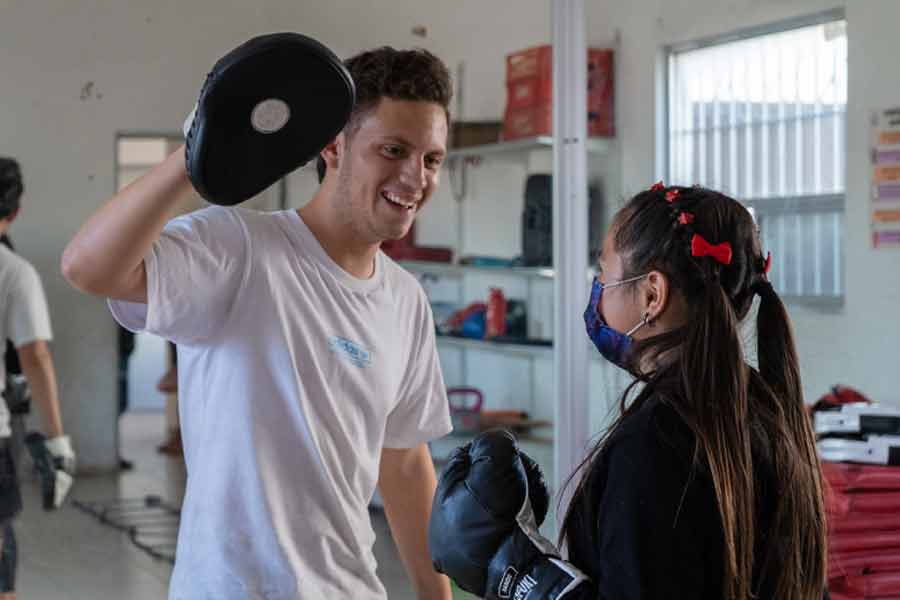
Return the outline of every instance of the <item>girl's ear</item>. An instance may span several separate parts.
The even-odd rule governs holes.
[[[645,280],[641,299],[642,307],[642,314],[647,314],[649,324],[656,320],[666,309],[671,299],[671,288],[668,276],[661,272],[655,270],[649,272]]]

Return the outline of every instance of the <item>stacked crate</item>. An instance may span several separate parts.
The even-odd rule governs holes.
[[[553,88],[553,68],[552,45],[543,45],[519,51],[507,56],[506,68],[507,101],[504,121],[503,138],[508,140],[552,134],[553,110],[552,104]],[[614,103],[613,68],[613,51],[609,49],[588,49],[587,98],[587,128],[589,136],[610,137],[614,135],[613,107]]]
[[[823,462],[823,468],[828,485],[826,493],[829,529],[828,546],[828,578],[833,600],[900,599],[900,467]]]
[[[900,436],[900,412],[897,408],[875,404],[857,403],[833,407],[815,414],[817,441],[825,481],[826,509],[828,520],[828,577],[832,600],[900,600]]]

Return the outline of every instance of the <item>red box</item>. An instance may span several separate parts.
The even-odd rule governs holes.
[[[510,110],[506,112],[504,120],[503,139],[507,141],[523,138],[545,135],[552,135],[553,119],[552,106],[547,105]],[[587,136],[592,137],[610,137],[614,135],[612,117],[609,113],[601,112],[594,112],[589,110],[587,116]]]
[[[510,140],[551,134],[553,117],[552,106],[547,105],[510,110],[505,113],[503,136],[506,141]]]
[[[398,240],[386,240],[381,243],[381,250],[395,261],[408,260],[418,260],[436,262],[452,262],[453,254],[452,249],[440,247],[424,246],[418,246],[415,242],[416,237],[415,228],[415,223],[413,223],[408,232],[404,237]]]
[[[433,262],[450,263],[453,259],[453,252],[451,248],[424,246],[399,246],[388,249],[384,249],[385,254],[396,261],[409,260],[413,260]]]
[[[407,233],[404,237],[397,240],[386,240],[382,242],[381,249],[390,257],[394,251],[403,250],[415,246],[415,222],[413,222],[410,227]]]
[[[506,114],[504,124],[504,139],[508,140],[537,135],[549,135],[552,130],[552,102],[553,88],[552,65],[552,46],[546,45],[527,49],[508,55],[506,64],[507,96]],[[610,137],[615,135],[614,122],[614,54],[612,49],[590,48],[587,57],[587,99],[588,117],[587,130],[589,136]]]
[[[588,135],[592,137],[611,137],[615,135],[614,116],[614,55],[612,49],[591,49],[588,54],[587,95],[588,121]]]
[[[552,103],[552,78],[543,78],[533,77],[518,80],[507,83],[507,102],[506,107],[507,111],[538,106]]]
[[[506,59],[506,82],[510,83],[517,80],[538,77],[552,80],[552,45],[543,45],[518,51],[508,55]]]
[[[612,62],[610,57],[599,57],[595,60],[588,63],[589,72],[587,82],[587,105],[589,110],[602,111],[611,111],[613,98]],[[552,78],[526,78],[507,83],[507,110],[532,107],[552,103],[553,87]]]

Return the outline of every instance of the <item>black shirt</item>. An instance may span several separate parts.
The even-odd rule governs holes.
[[[693,463],[695,436],[676,411],[658,397],[651,395],[639,409],[622,421],[590,468],[591,483],[571,502],[576,525],[567,541],[570,562],[590,576],[598,598],[605,600],[721,600],[724,596],[722,589],[723,555],[723,532],[712,481],[705,468]],[[775,508],[771,493],[772,472],[764,450],[754,453],[757,496],[755,573],[752,588],[761,600],[773,598],[774,574],[765,568],[766,556],[770,556],[769,540],[763,538]]]

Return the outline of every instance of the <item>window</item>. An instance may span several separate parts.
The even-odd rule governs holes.
[[[843,297],[842,267],[846,170],[847,36],[842,14],[833,13],[761,30],[670,48],[668,59],[668,182],[680,185],[699,184],[724,191],[751,208],[759,224],[764,250],[773,252],[772,284],[786,298],[838,305]]]

